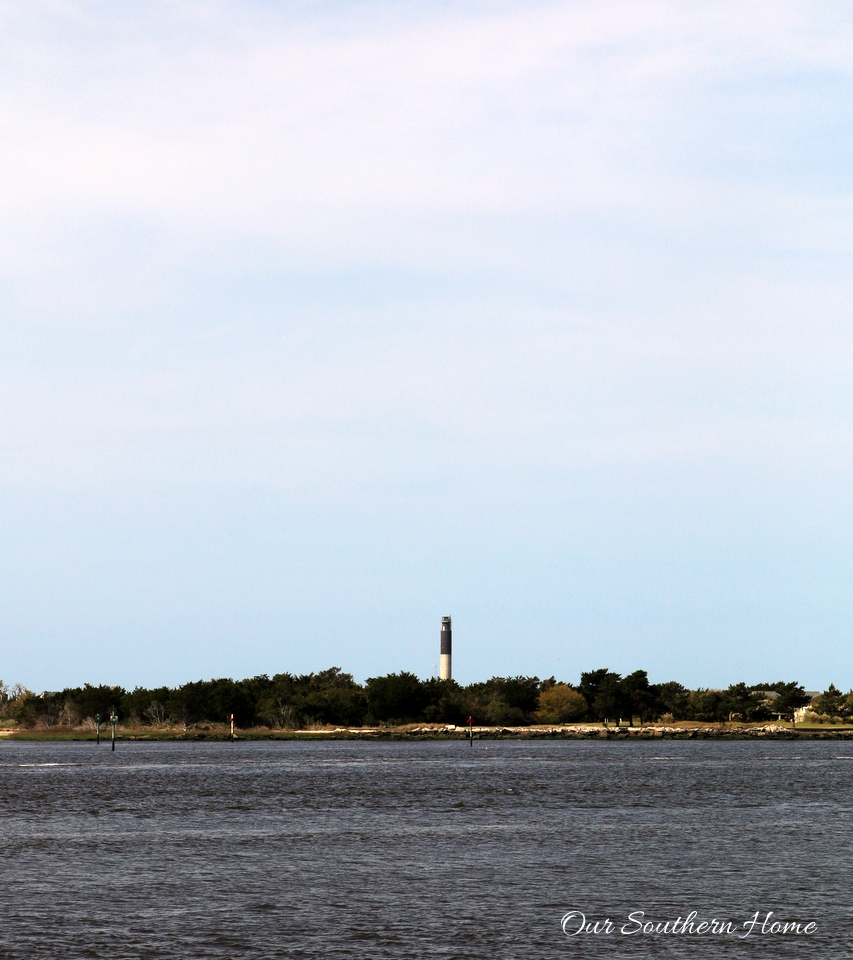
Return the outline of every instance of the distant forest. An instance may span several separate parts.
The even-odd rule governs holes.
[[[264,675],[238,681],[226,679],[192,682],[176,687],[125,689],[119,686],[92,685],[39,694],[0,683],[0,721],[27,727],[72,727],[91,724],[98,713],[104,719],[115,709],[122,724],[190,726],[202,722],[224,722],[232,713],[239,728],[264,726],[275,729],[297,729],[327,724],[351,726],[429,722],[463,725],[470,717],[476,725],[512,726],[590,721],[635,723],[661,720],[726,721],[759,721],[792,716],[795,709],[811,701],[797,681],[748,685],[739,682],[725,690],[689,689],[677,682],[650,684],[645,670],[623,676],[605,668],[581,674],[579,685],[522,676],[492,679],[463,686],[454,681],[422,680],[408,671],[371,678],[362,686],[337,666],[317,673]],[[853,715],[853,691],[845,695],[832,684],[811,706],[811,711],[825,720],[837,722]]]

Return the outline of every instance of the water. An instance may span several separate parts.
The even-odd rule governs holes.
[[[16,743],[0,741],[0,958],[27,958],[201,958],[354,957],[379,958],[848,957],[853,955],[850,866],[853,852],[853,746],[842,742],[489,742],[361,743],[355,742],[119,743],[115,753],[91,743]],[[814,935],[622,935],[617,928],[638,909],[660,922],[695,911],[739,926],[756,912],[818,925]],[[618,932],[565,937],[560,919],[573,908],[596,920],[613,919]]]

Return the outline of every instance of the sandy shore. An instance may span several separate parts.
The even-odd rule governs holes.
[[[668,724],[623,725],[583,724],[515,726],[466,726],[442,724],[410,724],[395,726],[350,728],[329,726],[303,730],[286,730],[261,727],[236,731],[236,740],[305,740],[328,739],[379,740],[462,740],[471,737],[476,740],[491,739],[589,739],[630,740],[659,738],[678,739],[708,738],[731,739],[751,739],[757,737],[788,739],[832,738],[853,739],[853,726],[808,726],[774,722],[752,724],[730,723],[702,723],[682,721]],[[186,727],[118,726],[117,733],[118,740],[213,741],[229,740],[229,728],[223,724],[200,723]],[[69,728],[54,727],[50,728],[0,728],[0,736],[32,740],[95,740],[95,732],[87,727]],[[109,740],[109,733],[102,732],[101,740]]]

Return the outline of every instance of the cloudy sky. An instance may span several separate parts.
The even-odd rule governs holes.
[[[811,688],[852,685],[853,395],[853,16],[847,3],[653,2],[210,3],[6,2],[0,13],[0,678],[43,690],[87,681],[149,684],[341,666],[361,678],[400,669],[433,675],[441,615],[454,616],[454,674],[461,682],[519,673],[570,679],[599,666],[709,687],[794,677]]]

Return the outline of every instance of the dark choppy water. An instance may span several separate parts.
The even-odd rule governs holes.
[[[91,743],[0,743],[0,958],[100,958],[445,957],[510,958],[669,957],[837,958],[853,956],[853,784],[853,744],[825,742],[534,742],[326,743],[119,743],[115,753]],[[572,908],[623,924],[634,909],[662,921],[697,910],[701,919],[719,918],[739,925],[756,911],[819,925],[813,936],[627,935],[616,933],[565,938],[560,920]]]

